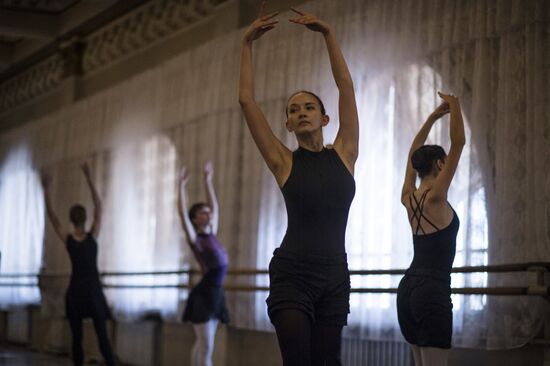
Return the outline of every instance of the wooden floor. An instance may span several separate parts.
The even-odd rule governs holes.
[[[21,348],[0,344],[0,366],[71,366],[72,362],[66,357],[58,357],[45,354],[41,354],[37,352],[31,352],[23,348]]]

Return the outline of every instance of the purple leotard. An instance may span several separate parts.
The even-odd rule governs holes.
[[[223,246],[213,234],[198,234],[196,241],[191,247],[196,258],[200,264],[204,275],[205,274],[215,270],[216,275],[214,281],[215,285],[221,285],[223,281],[228,263],[227,252]]]
[[[227,269],[228,261],[227,252],[223,246],[213,234],[198,234],[196,241],[191,246],[196,259],[200,264],[203,274],[201,281],[191,290],[183,316],[183,321],[189,321],[196,324],[205,322],[214,318],[219,320],[223,323],[229,322],[229,316],[225,301],[224,293],[222,285]]]

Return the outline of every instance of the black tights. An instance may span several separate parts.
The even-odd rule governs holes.
[[[302,311],[295,309],[284,309],[276,312],[273,317],[284,366],[341,366],[340,354],[341,344],[341,334],[343,326],[333,325],[312,324],[310,318]]]
[[[83,319],[79,317],[68,318],[72,334],[72,354],[74,366],[83,366],[84,354],[82,347],[83,333]],[[114,366],[115,364],[114,357],[108,337],[105,319],[96,317],[92,319],[97,337],[100,350],[105,362],[109,366]]]

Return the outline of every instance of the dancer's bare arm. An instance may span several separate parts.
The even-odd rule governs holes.
[[[96,238],[98,237],[101,225],[102,211],[102,207],[100,198],[96,188],[92,180],[89,164],[85,163],[80,166],[82,170],[91,193],[94,206],[94,211],[92,225],[90,231],[93,237]]]
[[[205,185],[207,193],[207,202],[211,209],[211,217],[212,233],[217,236],[219,224],[219,206],[216,194],[213,183],[214,169],[212,162],[208,161],[204,167],[204,175]]]
[[[187,240],[190,245],[193,245],[196,241],[197,235],[195,230],[187,213],[188,211],[188,207],[186,193],[186,186],[188,182],[188,173],[186,167],[182,167],[180,173],[179,179],[178,200],[178,211],[180,218],[182,226],[186,234]]]
[[[465,134],[462,113],[458,98],[453,95],[438,92],[439,96],[449,105],[450,113],[450,133],[451,145],[443,167],[440,173],[437,177],[432,188],[431,195],[427,198],[433,201],[447,202],[447,193],[456,171],[465,142]]]
[[[333,76],[339,91],[339,116],[340,124],[337,136],[334,142],[334,147],[342,158],[350,171],[353,172],[355,162],[358,155],[359,129],[358,115],[352,78],[340,47],[335,37],[334,32],[329,24],[321,20],[314,15],[291,8],[291,9],[300,16],[289,21],[305,26],[309,29],[316,32],[320,32],[324,37],[330,61]]]
[[[445,100],[433,111],[424,123],[415,137],[413,141],[408,156],[405,177],[401,194],[401,201],[406,207],[408,203],[408,198],[416,189],[416,180],[417,174],[412,165],[411,158],[413,153],[424,144],[434,123],[449,112],[449,105]]]
[[[284,146],[274,134],[269,125],[262,111],[255,100],[254,89],[252,50],[253,42],[275,27],[277,21],[272,19],[278,14],[274,13],[266,16],[262,16],[263,9],[265,5],[264,1],[258,17],[247,30],[244,35],[242,43],[239,89],[239,100],[247,125],[258,148],[270,170],[274,175],[279,185],[282,186],[290,174],[291,162],[292,155],[289,149]]]
[[[50,193],[51,177],[47,174],[43,172],[41,178],[44,194],[45,203],[47,215],[58,237],[65,243],[68,233],[63,226],[59,220],[53,208],[51,201]]]

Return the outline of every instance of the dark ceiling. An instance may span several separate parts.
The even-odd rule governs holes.
[[[6,79],[39,60],[50,52],[54,52],[59,43],[77,35],[85,35],[147,2],[147,0],[0,0],[0,81]]]

